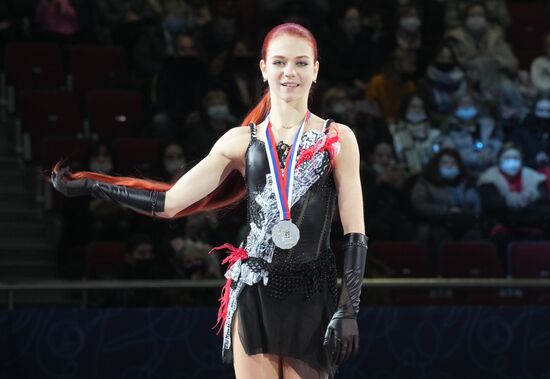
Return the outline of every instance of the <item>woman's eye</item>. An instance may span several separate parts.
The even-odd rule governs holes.
[[[283,64],[283,62],[279,60],[275,61],[274,60],[273,64],[278,65]]]
[[[308,64],[308,63],[303,61],[299,61],[297,64],[300,66],[307,66]]]

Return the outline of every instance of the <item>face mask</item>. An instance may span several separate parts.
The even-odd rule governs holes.
[[[534,112],[534,114],[537,118],[546,119],[550,119],[550,100],[549,100],[543,99],[545,100],[539,100],[536,105]]]
[[[456,178],[458,176],[460,172],[457,166],[441,166],[440,169],[440,174],[443,179],[448,180],[452,180]]]
[[[443,72],[448,72],[452,70],[455,66],[452,62],[437,62],[434,64],[437,69]]]
[[[219,121],[226,119],[229,114],[229,110],[227,104],[222,104],[224,105],[214,105],[209,107],[207,111],[209,117],[214,120]]]
[[[111,172],[112,168],[112,163],[108,161],[104,161],[106,162],[91,162],[90,165],[90,170],[94,172],[104,173],[108,173]]]
[[[426,120],[426,114],[423,112],[422,112],[411,111],[406,113],[406,120],[412,123],[419,123]]]
[[[185,160],[181,159],[166,159],[164,162],[165,171],[170,174],[174,174],[179,170],[185,165]]]
[[[469,107],[459,107],[455,112],[455,116],[462,120],[466,121],[469,120],[473,118],[477,115],[477,111],[475,107],[471,106]]]
[[[178,17],[170,16],[164,20],[164,26],[167,31],[172,35],[176,35],[184,31],[185,29],[185,23],[184,19]]]
[[[337,102],[333,104],[332,103],[331,112],[331,113],[336,114],[344,114],[346,110],[346,107],[344,103],[342,102]]]
[[[479,32],[485,29],[486,25],[486,20],[484,16],[471,16],[466,19],[466,27],[473,32]]]
[[[382,174],[386,169],[385,167],[379,164],[375,163],[372,166],[374,170],[377,174]]]
[[[513,158],[507,158],[500,161],[500,170],[510,176],[514,176],[518,173],[521,168],[521,162],[519,159]]]
[[[410,32],[414,32],[418,29],[421,24],[421,20],[417,17],[405,17],[400,20],[400,25],[403,30]]]

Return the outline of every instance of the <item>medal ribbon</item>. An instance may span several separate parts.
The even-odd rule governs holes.
[[[271,124],[268,117],[268,124],[266,128],[265,133],[267,143],[265,145],[271,174],[273,178],[272,182],[281,220],[290,220],[290,201],[292,198],[292,192],[297,155],[298,145],[301,140],[304,127],[310,115],[309,110],[295,136],[294,141],[286,158],[284,172],[281,172],[281,167],[279,158],[277,152],[274,136],[271,129]]]

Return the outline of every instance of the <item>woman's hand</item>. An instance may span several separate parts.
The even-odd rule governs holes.
[[[64,167],[59,169],[56,174],[53,170],[51,176],[51,181],[54,188],[65,196],[69,197],[86,196],[91,194],[91,188],[95,182],[95,181],[87,178],[83,179],[73,180],[68,180],[69,175],[70,177],[71,172],[69,167]]]

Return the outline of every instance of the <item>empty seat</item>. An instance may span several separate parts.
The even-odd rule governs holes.
[[[87,246],[85,255],[86,263],[86,276],[89,278],[94,278],[117,277],[120,273],[125,261],[126,248],[124,243],[118,242],[101,242],[92,242]]]
[[[517,278],[521,277],[526,278],[550,278],[550,241],[539,241],[537,242],[514,242],[509,245],[508,251],[510,262],[510,272],[512,276]]]
[[[474,242],[466,241],[454,241],[446,243],[442,246],[440,254],[441,273],[443,277],[465,278],[486,277],[503,277],[504,273],[494,245],[488,241],[479,241]]]
[[[109,140],[115,137],[129,137],[141,127],[143,120],[143,116],[142,112],[143,104],[142,98],[140,93],[136,91],[122,90],[93,90],[88,93],[87,102],[88,117],[90,122],[90,131],[99,135],[102,139]]]
[[[65,161],[64,165],[69,165],[73,171],[82,170],[86,169],[85,165],[90,141],[85,139],[70,137],[47,137],[42,140],[41,155],[41,167],[46,170],[52,168],[54,164],[61,160]]]
[[[60,47],[54,44],[45,44],[13,42],[6,47],[5,63],[6,77],[6,84],[13,86],[17,89],[50,88],[54,88],[61,87],[65,81],[62,55]]]
[[[160,157],[160,141],[155,139],[131,138],[120,138],[113,141],[112,145],[114,158],[114,165],[117,173],[124,175],[150,175],[158,169]]]
[[[431,277],[436,276],[432,262],[428,258],[426,249],[423,244],[416,242],[389,242],[381,241],[372,244],[369,251],[370,256],[382,262],[390,268],[393,272],[393,277]]]
[[[48,136],[69,136],[73,137],[82,131],[82,123],[78,104],[76,96],[71,92],[59,90],[26,90],[21,92],[21,122],[22,132],[28,134],[30,143],[30,149],[33,160],[40,160],[41,141]]]
[[[107,46],[89,46],[82,45],[73,47],[72,54],[72,68],[73,88],[82,100],[90,89],[99,88],[120,88],[126,86],[128,82],[127,59],[124,51],[121,47]]]

